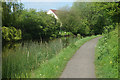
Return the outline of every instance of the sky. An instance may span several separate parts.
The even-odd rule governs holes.
[[[76,0],[19,0],[23,2],[73,2],[76,1]],[[83,1],[83,0],[79,0],[79,1]],[[78,0],[77,0],[78,1]],[[84,0],[85,1],[85,0]]]
[[[42,10],[47,11],[50,9],[56,9],[56,10],[63,7],[67,5],[67,6],[71,7],[74,1],[75,3],[76,1],[79,2],[91,2],[96,1],[94,2],[98,1],[96,2],[104,1],[102,2],[109,1],[115,1],[113,0],[20,0],[20,3],[21,1],[24,5],[25,9],[28,9],[33,8],[37,10],[38,11]]]
[[[21,2],[24,4],[24,8],[27,9],[33,8],[37,10],[38,11],[42,10],[47,11],[50,9],[56,9],[57,10],[65,6],[67,6],[71,7],[73,3],[74,2],[35,2],[29,1],[27,2]]]

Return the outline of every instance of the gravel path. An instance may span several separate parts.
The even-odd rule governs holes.
[[[62,78],[96,78],[95,73],[94,60],[95,56],[94,58],[95,52],[95,47],[99,38],[100,38],[102,37],[98,37],[96,38],[91,40],[87,42],[82,46],[80,48],[71,59],[67,64],[61,76],[59,77]]]

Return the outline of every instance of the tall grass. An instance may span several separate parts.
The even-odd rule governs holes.
[[[53,57],[59,53],[60,51],[71,43],[73,43],[78,39],[76,38],[69,38],[67,42],[64,42],[64,38],[62,41],[62,39],[58,39],[51,41],[47,43],[48,42],[41,43],[43,42],[37,43],[39,42],[34,42],[24,43],[24,45],[23,47],[21,43],[18,47],[17,47],[3,51],[2,54],[2,77],[5,78],[23,78],[30,77],[28,73],[29,73],[36,69],[42,64],[45,62],[46,62]]]
[[[92,37],[88,37],[81,39],[79,39],[73,43],[72,43],[68,46],[62,50],[61,50],[59,54],[58,54],[54,57],[48,61],[42,64],[41,64],[39,68],[30,73],[32,75],[29,77],[34,78],[59,78],[63,71],[67,63],[74,54],[80,47],[81,46],[87,41],[92,39],[96,37],[99,37],[97,36],[90,36]]]
[[[104,34],[104,36],[100,39],[96,48],[96,58],[95,62],[96,68],[96,76],[99,78],[118,78],[118,30],[117,28],[119,27],[116,27],[116,29],[108,33]]]

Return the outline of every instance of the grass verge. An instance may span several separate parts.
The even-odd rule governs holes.
[[[77,49],[83,45],[83,44],[89,40],[93,39],[94,38],[99,37],[97,36],[90,36],[92,37],[88,37],[81,39],[80,39],[74,43],[71,43],[68,47],[63,49],[61,52],[51,59],[43,64],[41,64],[41,65],[38,69],[34,70],[31,74],[30,72],[31,75],[31,78],[56,78],[60,77],[61,74],[65,67],[67,63],[77,50]]]
[[[96,73],[97,78],[118,78],[118,29],[116,28],[115,30],[110,32],[111,33],[106,34],[100,39],[99,40],[96,48],[96,52],[95,57],[96,57],[95,59]]]

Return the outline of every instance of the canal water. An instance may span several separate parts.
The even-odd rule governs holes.
[[[27,46],[28,47],[31,45],[29,44],[36,43],[44,43],[42,44],[50,43],[56,41],[60,42],[58,41],[60,41],[63,48],[64,48],[70,44],[71,42],[76,41],[76,37],[63,37],[61,38],[57,38],[53,40],[49,40],[43,41],[39,40],[35,41],[30,40],[32,41],[24,41],[14,42],[10,42],[3,44],[2,45],[2,52],[6,52],[8,50],[12,50],[10,49],[15,50],[17,48]]]

